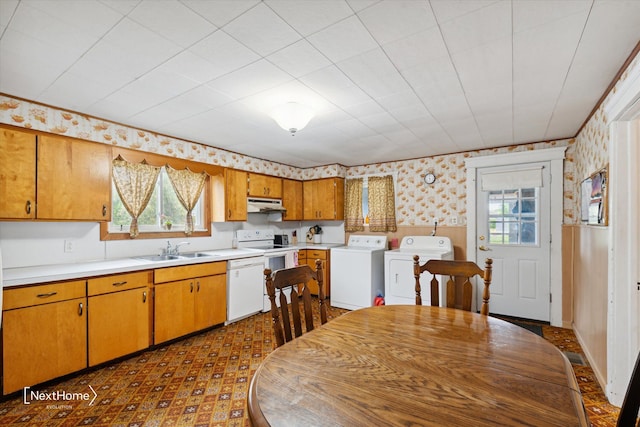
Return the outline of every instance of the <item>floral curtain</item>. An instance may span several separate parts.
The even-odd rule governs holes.
[[[368,196],[369,218],[369,227],[370,231],[393,232],[397,231],[395,212],[395,199],[393,177],[390,175],[380,177],[372,176],[368,178]]]
[[[207,172],[197,173],[193,172],[187,169],[179,170],[174,169],[168,165],[166,167],[167,174],[177,195],[178,199],[186,210],[185,233],[188,236],[192,234],[194,229],[192,212],[201,194],[205,184],[207,176]]]
[[[148,204],[153,192],[161,168],[149,165],[144,161],[137,164],[127,162],[119,155],[113,162],[112,174],[116,189],[125,208],[132,218],[130,225],[130,238],[136,238],[139,234],[138,223],[138,219]]]
[[[345,202],[345,232],[364,231],[363,219],[362,204],[363,182],[363,178],[347,179],[346,181]]]

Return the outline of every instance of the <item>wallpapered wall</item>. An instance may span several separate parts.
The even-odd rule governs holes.
[[[335,164],[303,169],[251,157],[204,145],[129,127],[88,116],[2,95],[0,99],[0,123],[6,124],[108,144],[255,172],[302,180],[336,176],[349,177],[371,174],[397,172],[397,225],[417,226],[431,224],[435,218],[441,224],[451,225],[454,219],[461,225],[466,223],[466,170],[464,164],[465,158],[493,154],[540,149],[558,146],[569,146],[565,163],[565,188],[573,188],[574,174],[571,147],[574,143],[573,139],[528,144],[409,160],[374,164],[349,168]],[[571,223],[577,218],[574,214],[574,196],[569,190],[565,195],[565,222]],[[426,171],[433,171],[438,178],[434,185],[425,185],[422,179]]]

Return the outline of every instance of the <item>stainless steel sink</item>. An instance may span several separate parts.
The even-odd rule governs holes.
[[[178,256],[185,258],[192,258],[203,257],[207,257],[216,256],[211,254],[198,252],[194,252],[190,253],[182,253]]]
[[[140,256],[136,258],[141,259],[142,259],[150,261],[166,261],[180,259],[181,257],[182,256],[174,255],[151,255],[149,256]]]

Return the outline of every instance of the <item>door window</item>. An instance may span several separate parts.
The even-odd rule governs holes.
[[[539,245],[539,205],[539,188],[520,188],[505,190],[494,190],[488,192],[489,201],[488,206],[489,210],[488,217],[489,243],[493,245],[514,245],[535,246]]]

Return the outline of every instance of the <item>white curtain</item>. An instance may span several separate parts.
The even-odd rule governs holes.
[[[192,234],[194,229],[193,222],[192,212],[196,204],[199,199],[205,184],[207,176],[207,172],[197,173],[193,172],[188,169],[177,170],[167,165],[166,168],[167,174],[177,195],[178,199],[186,210],[185,233],[188,236]]]

